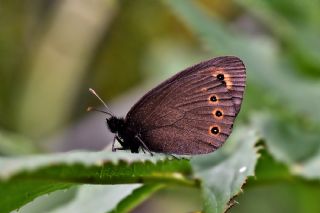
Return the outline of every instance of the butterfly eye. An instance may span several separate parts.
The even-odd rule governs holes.
[[[223,81],[224,79],[224,75],[222,74],[218,74],[217,77],[217,79]]]
[[[215,112],[215,114],[217,117],[221,117],[222,116],[222,112],[218,110]]]
[[[217,97],[214,95],[210,97],[210,101],[212,102],[216,102],[217,101]]]
[[[216,135],[217,134],[219,133],[219,128],[217,127],[212,127],[211,129],[211,133]]]

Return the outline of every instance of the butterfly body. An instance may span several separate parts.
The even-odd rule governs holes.
[[[246,76],[244,64],[239,58],[232,56],[223,56],[199,63],[180,72],[162,83],[150,91],[139,100],[131,109],[125,118],[116,118],[114,115],[107,119],[107,125],[111,132],[115,133],[118,140],[123,149],[128,149],[132,152],[138,152],[140,147],[144,150],[174,154],[203,154],[212,152],[220,147],[226,140],[231,133],[235,117],[239,112],[241,106],[245,85]]]
[[[130,128],[126,123],[124,118],[120,118],[113,116],[109,117],[111,118],[106,119],[106,122],[107,126],[112,133],[116,134],[116,138],[119,142],[122,147],[121,148],[121,149],[126,150],[130,149],[132,153],[137,153],[139,152],[139,148],[141,145],[139,141],[137,141],[136,136],[140,135],[139,134],[139,133],[135,131],[135,129]],[[114,147],[113,150],[115,150]]]

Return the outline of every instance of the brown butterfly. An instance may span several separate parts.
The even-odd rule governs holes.
[[[223,144],[231,133],[234,121],[240,110],[246,83],[246,70],[244,64],[239,58],[232,56],[222,56],[197,64],[182,71],[165,81],[147,93],[135,104],[124,118],[115,117],[107,107],[107,125],[110,131],[116,135],[115,137],[119,142],[122,148],[114,148],[113,142],[113,152],[117,149],[129,149],[134,153],[138,152],[140,147],[144,151],[177,154],[201,154],[213,152]],[[104,103],[92,89],[91,91]]]

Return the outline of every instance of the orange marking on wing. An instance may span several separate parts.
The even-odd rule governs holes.
[[[228,90],[232,89],[233,84],[231,78],[229,74],[224,74],[225,78],[224,76],[225,80],[224,78],[225,83],[226,81],[227,89],[230,89]]]

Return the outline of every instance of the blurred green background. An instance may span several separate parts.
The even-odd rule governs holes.
[[[16,0],[0,0],[0,154],[6,156],[45,152],[65,151],[73,149],[102,149],[112,137],[106,133],[103,115],[86,114],[85,107],[99,105],[98,101],[87,92],[91,86],[111,105],[113,110],[121,115],[146,91],[173,74],[199,61],[222,55],[235,55],[243,59],[247,67],[248,82],[243,105],[235,126],[250,125],[262,135],[273,158],[287,166],[290,174],[281,179],[262,181],[273,170],[268,167],[269,162],[257,168],[257,178],[249,181],[244,191],[236,200],[240,203],[229,212],[320,212],[320,190],[318,182],[320,178],[320,66],[320,1],[277,0],[229,0],[225,1],[213,0],[186,1],[114,0],[71,1],[55,0],[30,0],[21,2]],[[185,212],[192,206],[199,207],[200,199],[193,190],[163,190],[140,207],[137,212],[152,208],[168,208],[167,212]],[[289,176],[298,175],[298,180]]]

